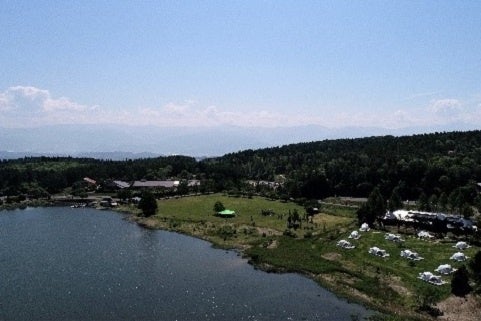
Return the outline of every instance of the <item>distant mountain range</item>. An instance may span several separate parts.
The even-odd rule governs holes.
[[[446,128],[407,128],[395,130],[375,127],[349,127],[334,129],[314,125],[291,127],[278,127],[274,128],[221,126],[215,127],[167,127],[169,128],[111,125],[61,125],[30,128],[0,128],[0,159],[17,158],[27,156],[58,156],[88,157],[117,160],[143,158],[177,154],[197,157],[210,156],[220,156],[228,153],[242,150],[278,146],[295,143],[342,138],[356,138],[369,136],[390,135],[398,136],[439,131],[466,130],[477,129],[468,125],[459,124]]]

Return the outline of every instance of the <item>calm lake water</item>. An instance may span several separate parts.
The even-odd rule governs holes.
[[[352,320],[354,316],[364,316],[370,313],[362,306],[347,303],[320,287],[312,280],[296,274],[271,274],[256,270],[234,252],[214,249],[205,241],[169,232],[147,230],[127,221],[118,213],[88,209],[54,208],[29,208],[25,210],[0,211],[0,320],[206,320]]]

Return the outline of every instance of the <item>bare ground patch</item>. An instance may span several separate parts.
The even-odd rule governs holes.
[[[278,242],[279,241],[275,240],[274,241],[270,243],[267,247],[269,249],[273,249],[278,247]]]
[[[399,294],[404,297],[411,296],[412,292],[403,285],[401,281],[400,277],[394,276],[386,276],[383,280],[386,284]]]
[[[350,277],[349,280],[343,277],[343,284],[339,283],[339,277],[335,275],[329,274],[319,274],[315,276],[324,284],[328,284],[330,288],[339,290],[341,288],[344,293],[349,297],[353,298],[361,302],[372,303],[372,298],[356,289],[349,285],[355,282],[354,278]]]
[[[328,252],[330,253],[326,253],[321,256],[323,258],[330,261],[339,261],[342,257],[342,255],[338,253],[334,252]]]
[[[481,297],[472,295],[468,295],[466,298],[451,296],[445,300],[438,303],[437,306],[445,315],[438,317],[438,320],[449,321],[468,321],[481,320]]]
[[[282,235],[282,233],[274,229],[266,228],[262,227],[258,227],[256,228],[259,235],[273,236],[277,236]]]

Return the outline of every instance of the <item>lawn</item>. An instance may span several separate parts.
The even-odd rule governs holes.
[[[423,240],[411,235],[402,235],[405,240],[400,243],[384,240],[385,233],[373,230],[361,234],[361,238],[358,240],[350,241],[357,247],[352,250],[331,249],[341,254],[342,260],[360,266],[367,271],[371,270],[386,276],[395,276],[406,290],[409,303],[414,304],[416,299],[416,295],[419,291],[423,292],[427,288],[436,288],[437,298],[443,298],[450,294],[450,286],[451,276],[442,276],[442,279],[448,283],[441,286],[435,286],[422,281],[417,278],[420,272],[428,271],[437,274],[433,271],[441,264],[450,264],[457,269],[465,263],[450,260],[451,255],[458,251],[453,247],[454,241],[437,241]],[[412,261],[400,256],[400,251],[408,249],[416,252],[425,259],[418,261]],[[381,258],[367,253],[371,246],[376,246],[385,250],[391,255],[386,258]],[[480,248],[472,247],[463,251],[469,257],[473,257]]]
[[[402,235],[405,242],[397,243],[384,239],[385,232],[373,230],[362,233],[360,240],[352,240],[348,238],[350,231],[328,230],[311,239],[293,239],[283,236],[276,238],[276,249],[269,249],[261,244],[247,250],[248,254],[255,259],[257,263],[278,266],[288,271],[302,271],[313,274],[321,284],[330,288],[337,293],[356,298],[361,301],[391,312],[396,311],[402,314],[416,309],[424,302],[437,302],[446,298],[450,295],[451,288],[450,284],[452,276],[441,276],[446,284],[439,286],[432,285],[418,279],[419,273],[427,271],[437,274],[433,271],[441,264],[450,264],[457,269],[466,263],[450,261],[451,255],[457,251],[453,246],[456,242],[447,240],[438,241],[422,240],[410,235]],[[418,253],[424,259],[419,261],[412,261],[400,256],[400,252],[405,249],[409,249]],[[369,248],[375,246],[386,250],[391,255],[386,258],[381,258],[368,253]],[[339,239],[350,240],[357,248],[349,250],[341,249],[335,245]],[[472,247],[463,251],[469,257],[473,257],[480,248]]]
[[[220,194],[207,195],[159,200],[158,205],[157,218],[168,219],[187,222],[207,222],[221,224],[232,224],[238,226],[251,226],[270,229],[282,232],[287,228],[287,218],[290,212],[297,210],[300,215],[304,217],[305,211],[303,207],[291,202],[283,202],[270,200],[262,197],[243,198],[239,197],[232,197]],[[317,226],[319,229],[323,227],[330,229],[337,225],[345,225],[352,222],[352,218],[338,215],[320,215],[321,219],[319,219]],[[214,205],[218,200],[224,205],[226,209],[234,210],[236,213],[235,217],[229,218],[224,218],[216,216],[214,210]],[[274,215],[266,216],[262,215],[262,210],[271,210]],[[311,227],[315,229],[316,224],[309,224],[305,223],[304,228]],[[300,228],[300,235],[307,229]]]
[[[451,276],[441,276],[446,284],[439,286],[432,285],[418,279],[418,273],[426,271],[434,272],[438,265],[448,263],[458,269],[463,263],[450,261],[450,256],[457,251],[453,246],[456,242],[452,240],[422,240],[412,235],[403,234],[404,242],[398,243],[386,240],[384,231],[373,230],[361,233],[360,240],[351,240],[348,237],[351,231],[358,228],[356,221],[355,209],[343,207],[336,208],[332,206],[321,207],[321,213],[316,215],[313,222],[303,221],[302,226],[296,230],[292,229],[287,234],[287,216],[296,209],[303,218],[306,210],[295,203],[269,200],[261,197],[244,198],[240,197],[231,197],[221,194],[206,195],[159,200],[157,214],[149,218],[138,218],[140,222],[148,227],[168,229],[210,240],[215,246],[230,248],[241,248],[256,266],[270,270],[299,272],[307,274],[323,285],[337,293],[370,305],[376,308],[405,316],[414,316],[415,320],[419,315],[412,312],[426,301],[433,303],[448,297],[451,289]],[[221,201],[225,208],[236,211],[236,216],[231,218],[221,218],[214,214],[214,203]],[[405,248],[416,252],[425,259],[415,262],[401,257],[400,253]],[[369,248],[375,246],[385,249],[391,256],[382,258],[368,254]],[[350,250],[341,249],[335,245],[341,239],[349,240],[357,247]],[[473,257],[480,248],[472,247],[464,251],[468,257]],[[275,214],[268,216],[262,215],[262,210],[270,210]]]
[[[302,218],[305,214],[305,209],[294,202],[283,202],[256,196],[250,198],[229,196],[222,194],[205,195],[182,197],[158,200],[158,209],[156,215],[149,218],[135,217],[136,222],[149,228],[161,228],[191,235],[211,241],[216,247],[245,249],[259,242],[265,241],[269,237],[281,235],[287,228],[287,216],[297,210]],[[346,210],[339,214],[317,214],[313,222],[303,221],[301,226],[296,230],[291,229],[291,233],[295,233],[300,238],[318,234],[323,231],[334,230],[346,230],[348,226],[352,224],[355,216],[353,210]],[[216,202],[221,202],[227,209],[236,211],[236,216],[229,218],[223,218],[215,215],[214,206]],[[123,207],[119,209],[139,215],[139,210],[132,206],[130,207]],[[263,215],[262,210],[269,210],[273,215]]]

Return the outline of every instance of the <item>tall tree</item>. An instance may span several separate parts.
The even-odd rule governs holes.
[[[472,259],[470,260],[468,265],[473,279],[475,283],[475,290],[477,293],[481,293],[481,251],[478,251]]]
[[[225,210],[225,207],[222,202],[218,201],[214,204],[214,207],[213,208],[215,213],[221,212],[221,211]]]
[[[357,213],[360,223],[365,222],[370,225],[374,223],[376,219],[381,219],[385,215],[386,211],[386,204],[382,196],[378,187],[375,187],[370,194],[366,203],[361,206]]]
[[[451,291],[454,295],[463,297],[470,293],[472,290],[471,286],[469,284],[469,275],[468,271],[464,265],[462,265],[458,270],[454,272],[451,282]]]
[[[447,209],[448,201],[448,197],[446,193],[444,192],[442,192],[439,198],[438,203],[439,205],[439,209],[442,211],[446,211]]]
[[[399,193],[399,188],[397,187],[396,186],[393,190],[391,195],[389,199],[388,206],[389,211],[391,211],[391,212],[396,210],[402,208],[402,201],[401,197]]]
[[[432,194],[429,199],[429,205],[431,209],[431,211],[435,211],[435,213],[438,209],[438,202],[439,202],[438,198],[436,194]]]
[[[138,205],[138,208],[142,210],[142,212],[143,216],[148,217],[155,215],[155,214],[157,210],[158,206],[157,202],[154,196],[151,192],[146,191],[142,193],[141,199]]]
[[[419,197],[418,202],[418,206],[419,210],[424,211],[430,211],[431,209],[427,195],[423,192],[422,192]]]

